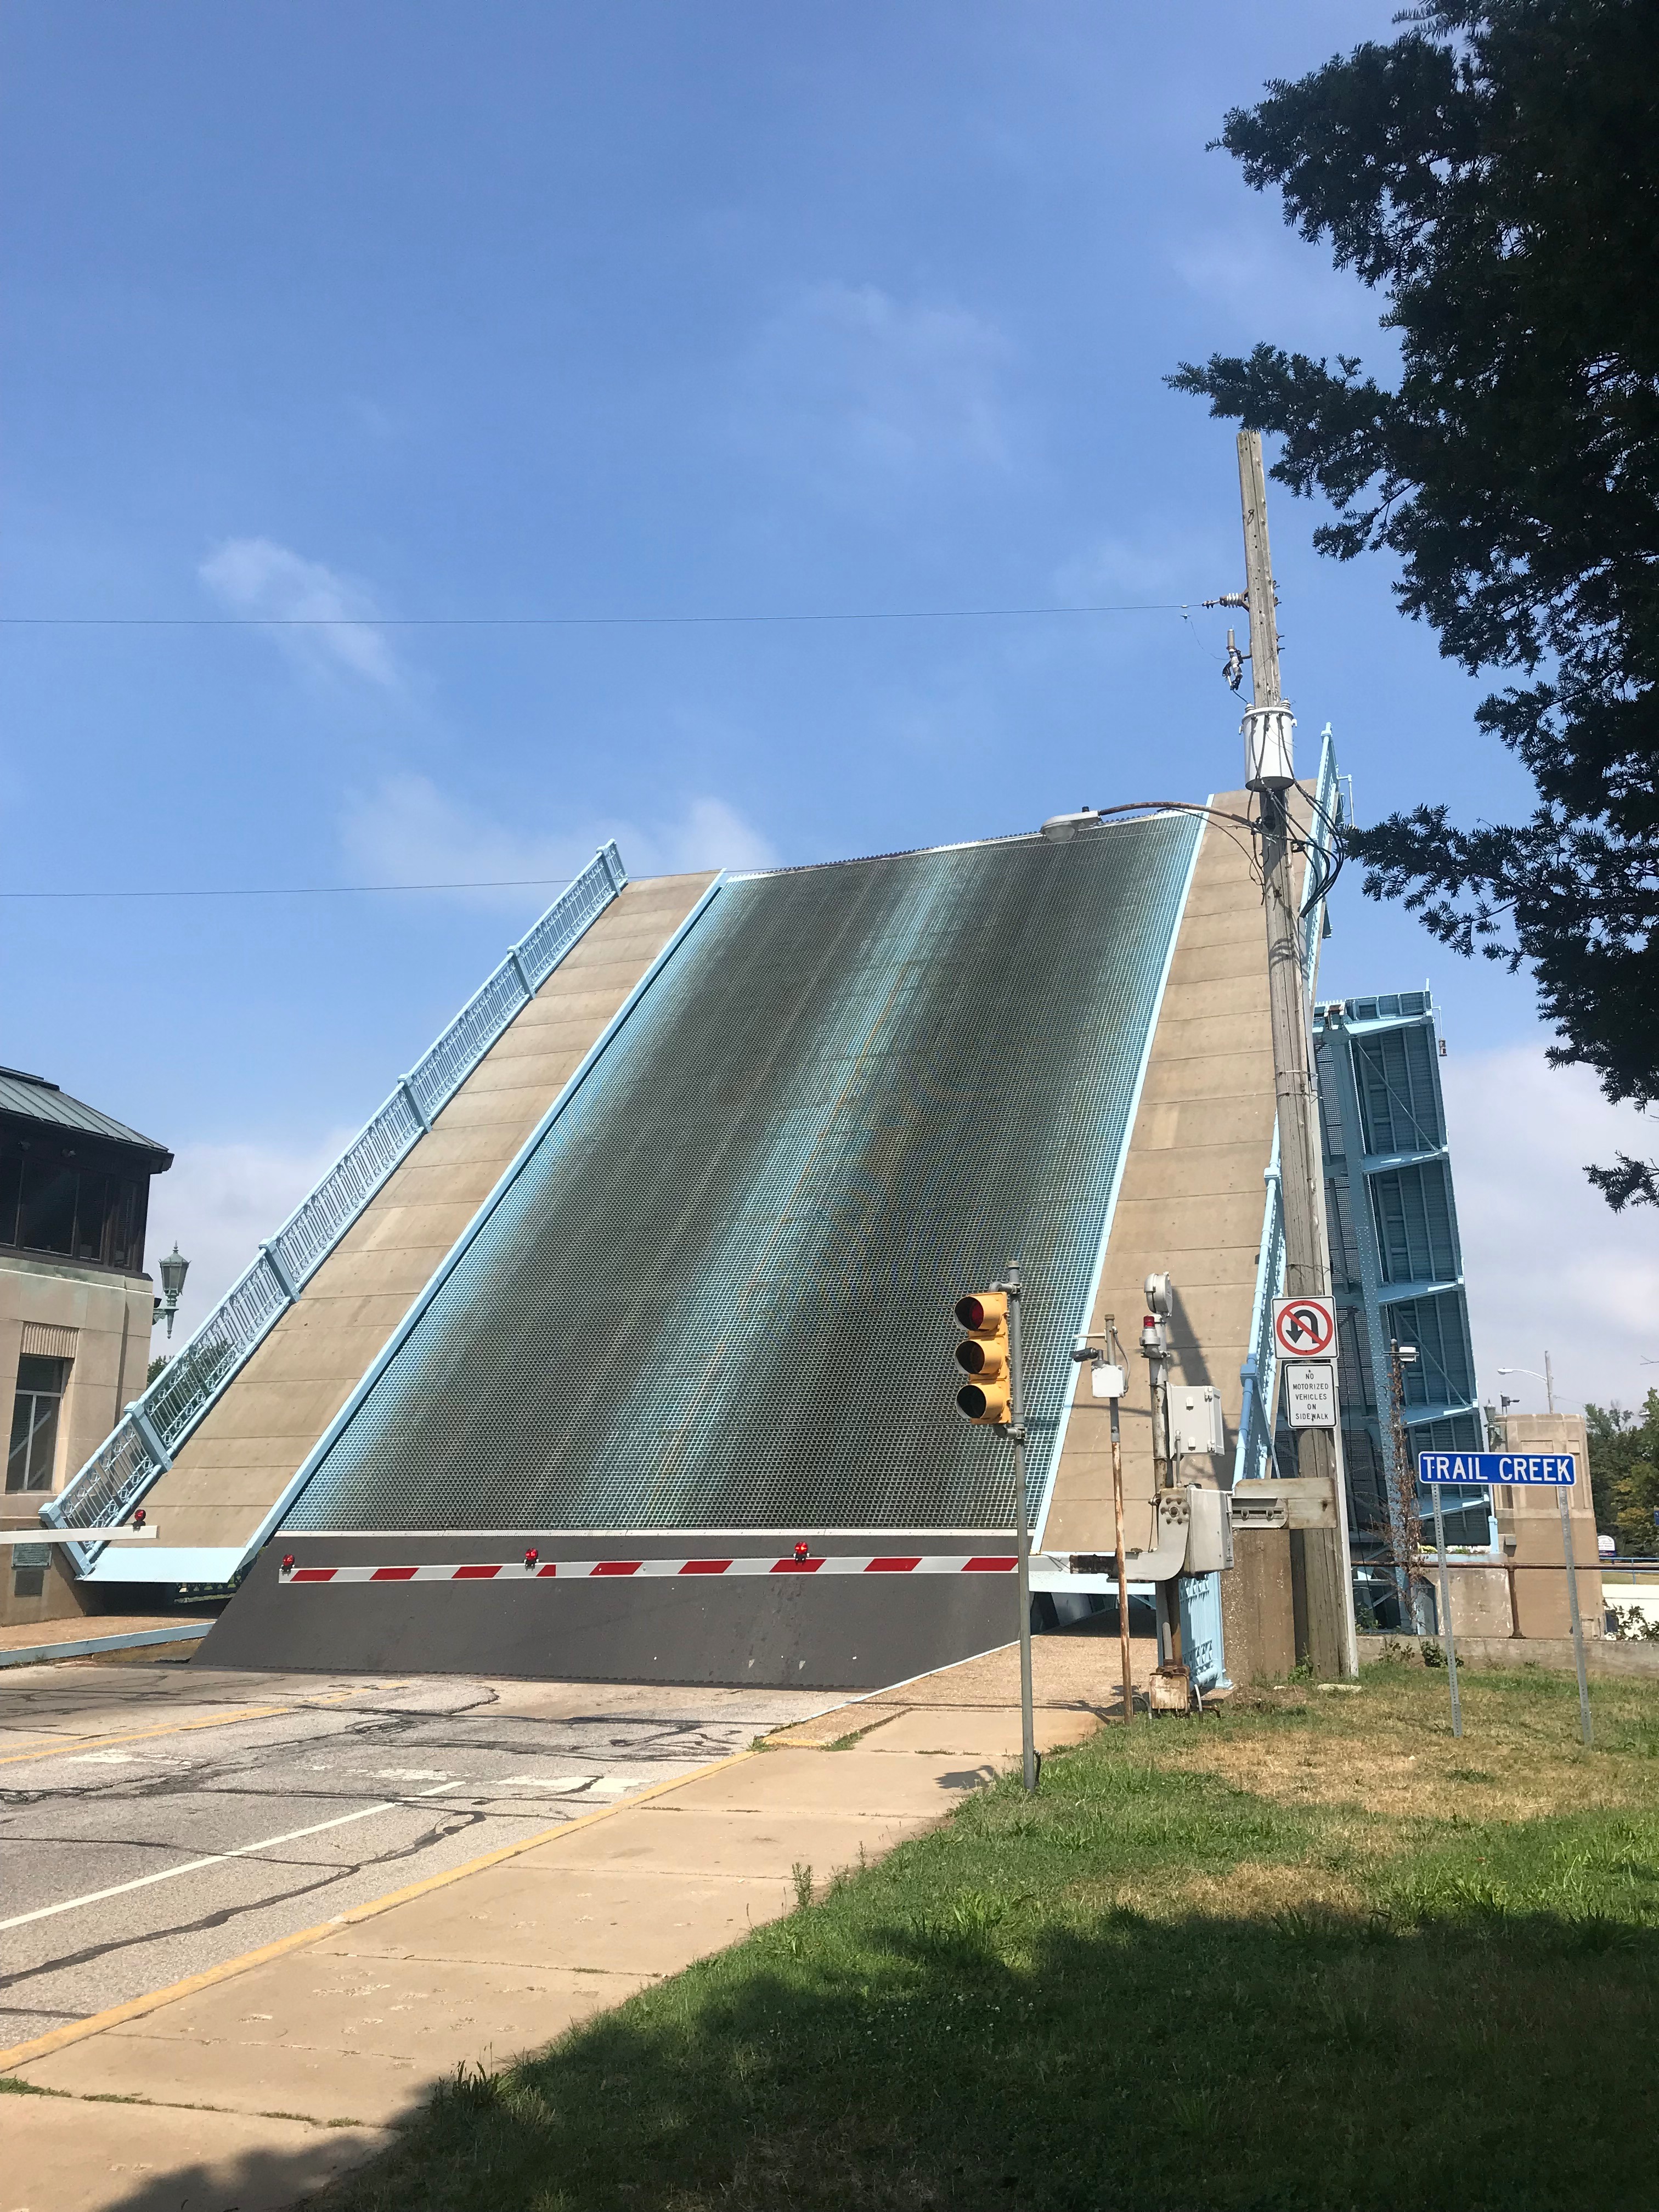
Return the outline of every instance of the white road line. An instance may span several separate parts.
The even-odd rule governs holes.
[[[88,1905],[300,1839],[391,1810],[413,1801],[405,1798],[378,1803],[224,1852],[209,1855],[182,1864],[0,1921],[0,1932]],[[413,1793],[414,1798],[428,1798],[463,1785],[451,1780],[431,1789]]]

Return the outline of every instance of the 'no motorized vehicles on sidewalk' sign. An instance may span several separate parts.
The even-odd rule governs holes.
[[[1329,1361],[1299,1361],[1287,1364],[1285,1370],[1287,1418],[1291,1429],[1334,1429],[1337,1425],[1337,1397],[1334,1365]]]

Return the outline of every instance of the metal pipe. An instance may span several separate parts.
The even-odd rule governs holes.
[[[1445,1647],[1449,1672],[1453,1735],[1460,1740],[1462,1734],[1461,1708],[1441,1487],[1438,1484],[1431,1486],[1437,1561],[1442,1632]]]
[[[1018,1263],[1010,1261],[1003,1286],[1007,1294],[1010,1368],[1010,1431],[1014,1455],[1024,1784],[1028,1793],[1036,1790],[1038,1763],[1035,1745],[1030,1616],[1030,1541],[1025,1457],[1020,1306],[1022,1290]]]
[[[1133,1702],[1128,1589],[1125,1536],[1123,1480],[1119,1395],[1111,1396],[1109,1405],[1116,1565],[1119,1602],[1121,1679],[1125,1725],[1133,1720]],[[1114,1324],[1110,1330],[1109,1349],[1121,1376],[1127,1379],[1127,1364]]]
[[[1578,1689],[1583,1741],[1587,1747],[1592,1744],[1592,1730],[1581,1614],[1579,1605],[1567,1486],[1558,1484],[1557,1492],[1562,1531],[1564,1554]]]

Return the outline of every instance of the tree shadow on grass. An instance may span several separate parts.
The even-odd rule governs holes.
[[[777,2212],[781,2206],[869,2212],[1125,2207],[1607,2208],[1652,2206],[1659,1932],[1595,1913],[1514,1915],[1495,1887],[1467,1881],[1425,1910],[1406,1902],[1389,1914],[1293,1908],[1263,1919],[1093,1911],[1084,1930],[1036,1902],[958,1889],[932,1912],[841,1914],[836,1896],[574,2032],[546,2054],[497,2076],[465,2071],[444,2087],[391,2157],[312,2201],[332,2212]],[[276,2206],[268,2160],[257,2193],[198,2195],[191,2174],[170,2176],[171,2203],[204,2212]]]

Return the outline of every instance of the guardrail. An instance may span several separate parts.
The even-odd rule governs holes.
[[[628,881],[617,848],[610,842],[516,945],[274,1236],[262,1243],[254,1261],[150,1387],[126,1409],[116,1428],[40,1517],[58,1528],[95,1530],[118,1523],[172,1463],[176,1451],[405,1156],[430,1129],[439,1112],[604,908],[617,897]],[[91,1553],[76,1553],[76,1565],[83,1571],[98,1547]]]
[[[1274,1422],[1270,1409],[1276,1408],[1276,1362],[1271,1328],[1273,1301],[1282,1291],[1284,1274],[1284,1227],[1279,1135],[1275,1127],[1272,1160],[1266,1172],[1267,1191],[1248,1352],[1241,1368],[1243,1399],[1234,1467],[1234,1482],[1261,1478],[1272,1462]],[[1323,740],[1316,792],[1315,814],[1310,840],[1322,863],[1329,860],[1339,811],[1338,777],[1334,746],[1328,735]],[[1322,900],[1304,917],[1303,957],[1304,988],[1311,1000],[1325,908]]]

